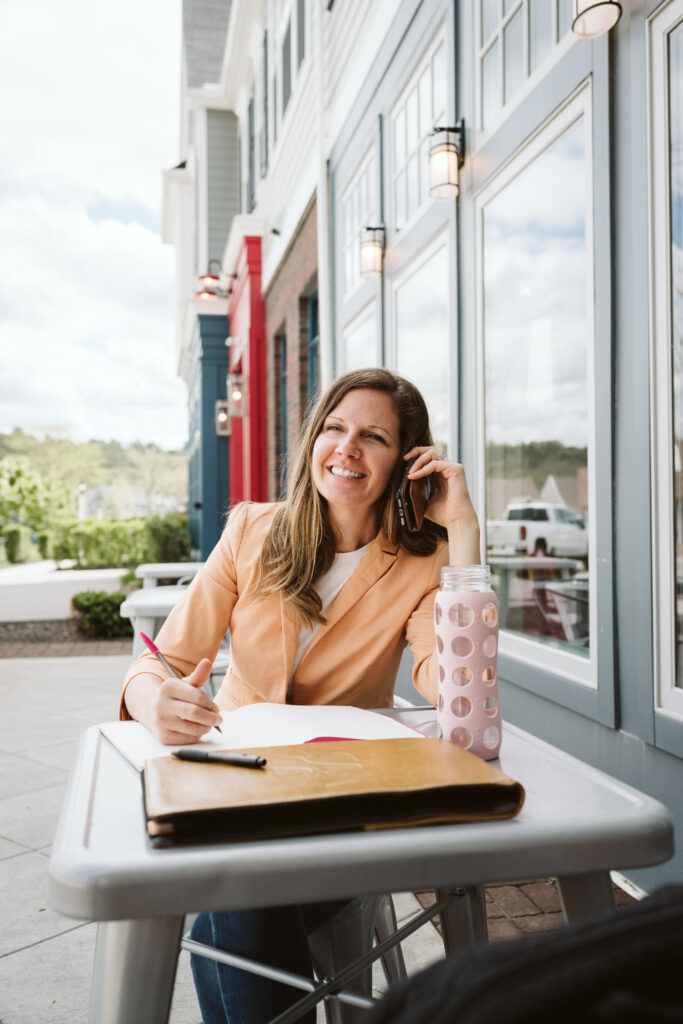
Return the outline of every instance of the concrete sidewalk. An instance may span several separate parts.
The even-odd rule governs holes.
[[[68,619],[71,613],[70,602],[73,595],[84,590],[98,590],[113,592],[120,589],[120,580],[126,570],[120,568],[110,569],[60,569],[54,561],[47,560],[0,568],[0,622],[17,622],[60,619]]]
[[[0,902],[3,925],[0,935],[0,1024],[79,1024],[86,1021],[96,925],[70,920],[51,910],[46,901],[47,864],[69,770],[79,735],[89,726],[116,717],[121,683],[131,654],[92,657],[87,652],[80,657],[44,657],[0,658]],[[557,927],[563,922],[554,882],[543,880],[522,885],[497,886],[486,890],[490,939],[497,940]],[[185,952],[181,956],[170,1024],[202,1024]],[[443,956],[443,945],[436,929],[428,924],[403,944],[410,973]],[[414,894],[399,894],[395,899],[399,921],[413,915],[420,907]],[[383,982],[379,966],[375,972],[378,992]],[[432,894],[420,894],[420,903],[428,905]]]

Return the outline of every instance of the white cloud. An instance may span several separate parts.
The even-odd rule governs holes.
[[[0,167],[0,431],[21,427],[34,432],[58,427],[71,437],[153,441],[167,448],[180,447],[188,436],[185,386],[175,375],[173,253],[149,227],[159,219],[162,168],[176,163],[178,148],[180,9],[178,0],[68,2],[61,4],[4,0],[0,52],[0,86],[7,101],[0,107],[0,131],[6,156]]]

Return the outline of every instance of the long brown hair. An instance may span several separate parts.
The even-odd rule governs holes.
[[[426,405],[418,389],[409,381],[384,368],[369,368],[349,372],[336,379],[320,397],[304,422],[300,443],[289,476],[286,500],[276,513],[262,552],[260,577],[256,592],[261,595],[281,591],[300,619],[307,626],[323,622],[320,599],[314,588],[315,581],[332,566],[335,555],[335,540],[327,511],[327,503],[315,487],[312,471],[313,447],[327,417],[350,391],[357,389],[371,389],[388,394],[398,417],[400,450],[403,454],[415,445],[433,445]],[[426,519],[419,533],[409,533],[401,526],[394,496],[404,472],[405,462],[399,457],[377,508],[378,525],[391,543],[397,544],[412,553],[424,556],[432,553],[446,531]]]

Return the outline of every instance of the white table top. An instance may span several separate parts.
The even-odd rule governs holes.
[[[169,563],[143,563],[137,566],[135,573],[136,577],[143,579],[158,579],[177,578],[194,575],[202,566],[204,562],[177,562]]]
[[[49,866],[50,904],[60,912],[81,919],[115,920],[351,897],[365,893],[448,887],[632,868],[662,863],[673,854],[673,823],[665,806],[512,726],[506,724],[500,760],[501,769],[525,785],[526,801],[521,813],[512,820],[294,838],[245,843],[190,846],[156,850],[148,844],[145,828],[140,777],[94,726],[83,735],[70,779]],[[430,708],[390,712],[427,732],[433,728],[434,710]]]
[[[134,618],[142,616],[147,617],[163,617],[167,616],[187,590],[186,586],[176,585],[137,590],[130,594],[122,603],[120,607],[120,613],[122,617]]]

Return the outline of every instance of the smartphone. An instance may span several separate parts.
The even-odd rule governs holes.
[[[400,485],[396,493],[396,499],[401,525],[410,532],[418,532],[422,525],[425,511],[433,494],[431,476],[415,480],[408,479],[408,475],[414,464],[415,458],[406,464],[406,468]]]

